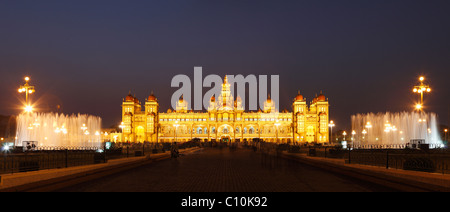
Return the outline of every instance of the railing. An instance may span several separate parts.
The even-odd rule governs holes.
[[[94,150],[41,150],[29,151],[22,153],[4,153],[0,154],[0,174],[11,173],[33,171],[48,169],[66,168],[70,167],[93,164],[98,163],[104,162],[104,153],[100,153]]]
[[[121,143],[116,144],[110,149],[95,147],[35,147],[32,149],[24,151],[18,148],[7,151],[0,152],[0,174],[34,171],[49,169],[56,169],[95,164],[104,163],[111,159],[135,157],[158,153],[162,153],[170,150],[172,143],[147,143],[128,144],[124,143]],[[176,144],[182,149],[200,145],[198,143],[190,142]]]
[[[368,165],[382,167],[389,169],[398,169],[449,174],[450,172],[450,150],[441,148],[423,149],[417,149],[407,148],[407,146],[393,145],[377,145],[379,146],[374,146],[362,148],[361,147],[344,149],[340,147],[326,146],[300,146],[296,152],[308,155],[314,157],[323,157],[330,158],[345,159],[346,163]]]
[[[348,160],[352,163],[379,166],[388,168],[410,170],[428,172],[435,172],[445,174],[450,173],[449,167],[450,165],[450,153],[446,150],[441,149],[422,151],[424,150],[417,150],[409,149],[399,150],[385,149],[383,150],[356,150],[348,151],[350,155]]]

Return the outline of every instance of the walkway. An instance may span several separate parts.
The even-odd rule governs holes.
[[[142,166],[125,172],[115,174],[107,177],[60,190],[61,191],[92,192],[100,191],[105,192],[229,192],[301,192],[305,191],[314,192],[330,191],[349,192],[372,191],[392,191],[386,188],[331,173],[324,170],[293,161],[269,155],[257,153],[246,149],[231,150],[227,148],[219,149],[206,148],[193,154],[176,159],[167,160]]]

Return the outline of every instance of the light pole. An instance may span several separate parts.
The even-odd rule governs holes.
[[[418,85],[414,86],[413,91],[415,93],[421,94],[420,95],[420,103],[416,105],[416,109],[419,111],[422,111],[423,109],[424,104],[423,97],[424,99],[424,94],[425,92],[429,93],[431,92],[431,88],[428,85],[424,84],[424,81],[425,79],[422,75],[419,79],[420,83],[420,85]]]
[[[332,130],[335,125],[333,121],[331,120],[328,126],[331,128],[330,135],[330,145],[332,141],[332,135],[333,137],[332,132]]]
[[[369,134],[370,130],[372,127],[372,126],[371,122],[367,122],[365,128],[367,128],[367,138],[368,136],[367,140],[369,143]]]
[[[448,141],[448,136],[447,138],[448,129],[444,129],[445,135],[445,141],[449,142]]]
[[[19,93],[25,93],[26,100],[25,107],[25,112],[31,113],[33,111],[33,107],[30,105],[29,100],[29,95],[35,93],[35,87],[28,84],[28,83],[30,79],[29,77],[25,77],[24,80],[25,80],[25,84],[21,86],[20,87],[18,90]]]
[[[352,142],[353,144],[354,142],[354,138],[356,134],[356,132],[354,129],[352,132],[352,140],[351,138]]]
[[[343,134],[344,138],[344,141],[346,141],[346,136],[347,134],[344,130]]]
[[[121,128],[121,133],[122,131],[121,135],[122,133],[121,138],[121,142],[124,142],[124,129],[125,127],[124,122],[121,122],[120,126],[119,124],[119,128]]]
[[[82,129],[83,139],[83,141],[86,137],[84,136],[89,135],[87,133],[87,129],[86,124],[82,124],[81,131]],[[83,142],[85,142],[84,140]]]
[[[363,136],[363,143],[365,143],[365,136],[367,132],[364,128],[362,132]]]

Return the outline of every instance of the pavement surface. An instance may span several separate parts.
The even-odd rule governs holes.
[[[182,156],[176,159],[170,159],[169,153],[153,154],[142,157],[126,158],[113,160],[100,164],[58,169],[9,174],[1,175],[0,192],[23,191],[103,192],[335,192],[408,191],[450,191],[450,175],[393,169],[364,165],[350,164],[344,159],[336,159],[316,157],[310,157],[303,154],[284,152],[278,155],[275,151],[255,152],[249,149],[209,148],[195,148],[181,150]]]
[[[212,148],[206,148],[183,156],[177,159],[164,160],[134,168],[123,172],[113,174],[103,178],[83,183],[57,190],[64,192],[331,192],[359,192],[382,191],[397,191],[393,189],[350,177],[333,173],[326,170],[291,160],[267,154],[256,153],[247,149],[230,150],[229,148],[218,149]]]
[[[104,177],[114,173],[123,171],[146,164],[170,158],[170,152],[165,153],[151,154],[140,157],[134,157],[109,160],[105,163],[57,169],[44,170],[0,175],[0,192],[40,192],[53,191],[66,186]],[[199,147],[197,147],[180,150],[180,153],[188,154],[191,152],[198,151]]]

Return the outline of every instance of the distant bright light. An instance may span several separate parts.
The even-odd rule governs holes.
[[[418,110],[421,110],[422,109],[422,105],[420,104],[416,104],[415,108]]]
[[[332,128],[333,127],[335,126],[334,122],[331,120],[328,126]]]
[[[9,145],[5,145],[4,147],[3,145],[3,151],[9,151],[10,148]]]
[[[422,76],[418,79],[421,81],[424,81],[425,78]]]
[[[29,105],[25,107],[25,112],[31,113],[32,111],[33,113],[33,107]]]
[[[347,141],[342,141],[341,144],[343,149],[347,149],[348,145],[347,147]]]

